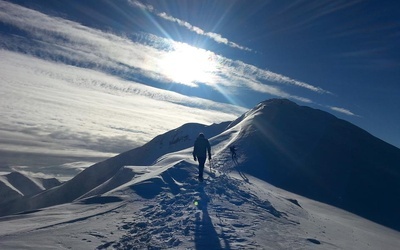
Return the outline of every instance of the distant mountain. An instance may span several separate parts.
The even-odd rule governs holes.
[[[272,99],[259,104],[234,121],[207,126],[199,124],[186,124],[176,129],[156,137],[145,145],[96,164],[86,169],[69,181],[57,187],[42,192],[32,197],[22,197],[9,202],[0,208],[0,216],[74,201],[94,196],[99,196],[119,187],[123,187],[135,179],[135,185],[147,179],[141,178],[137,171],[140,166],[154,166],[164,181],[170,175],[162,173],[168,170],[168,166],[182,162],[183,166],[190,165],[192,145],[199,132],[203,132],[210,140],[213,150],[213,167],[223,173],[238,171],[246,182],[246,175],[251,175],[289,191],[342,208],[384,225],[400,230],[400,204],[397,199],[400,195],[400,150],[357,127],[326,112],[299,105],[284,99]],[[237,147],[237,162],[232,161],[229,151],[231,144]],[[146,189],[131,188],[144,196]],[[12,190],[7,190],[10,196],[15,195]]]
[[[5,175],[0,175],[0,195],[2,198],[0,202],[0,205],[5,204],[11,201],[19,199],[23,197],[30,197],[42,192],[46,190],[60,185],[62,183],[55,178],[47,178],[29,177],[19,172],[12,172]]]

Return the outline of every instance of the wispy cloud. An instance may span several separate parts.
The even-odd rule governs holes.
[[[213,32],[209,32],[205,31],[199,27],[193,25],[186,21],[177,18],[167,14],[168,13],[162,12],[158,12],[154,7],[150,5],[146,5],[138,1],[134,0],[130,0],[129,2],[134,6],[151,13],[165,20],[176,23],[180,26],[185,28],[199,35],[205,36],[214,40],[215,42],[224,44],[237,49],[248,51],[252,51],[253,50],[247,47],[243,46],[242,46],[229,40],[221,35]]]
[[[230,69],[227,74],[231,75],[232,74],[240,75],[249,80],[253,82],[258,82],[261,84],[264,82],[270,82],[281,83],[294,86],[299,87],[315,92],[322,94],[330,94],[330,92],[319,87],[314,86],[310,84],[304,82],[298,81],[289,77],[267,70],[259,68],[253,65],[247,64],[241,61],[234,61],[227,59],[223,58],[224,64],[226,66]],[[260,86],[261,89],[264,88]]]
[[[344,114],[351,116],[354,116],[359,117],[359,115],[354,114],[354,113],[347,109],[338,107],[330,106],[327,107],[334,111]]]
[[[163,60],[172,52],[187,45],[167,39],[148,34],[140,34],[133,40],[96,30],[68,20],[52,17],[39,12],[6,2],[0,2],[0,20],[4,23],[11,25],[27,33],[28,37],[8,36],[1,37],[0,45],[5,48],[35,55],[45,59],[55,60],[78,66],[100,70],[119,75],[137,76],[141,75],[159,82],[169,83],[173,80],[163,68]],[[212,52],[192,47],[192,52],[206,55],[214,65],[214,69],[208,69],[206,80],[202,79],[197,79],[188,82],[182,81],[178,83],[196,87],[200,83],[216,87],[225,87],[227,91],[234,91],[238,88],[246,88],[253,91],[270,94],[275,96],[294,99],[310,103],[310,99],[290,94],[275,84],[282,84],[301,88],[324,95],[330,92],[304,82],[295,80],[283,75],[276,73],[247,64],[241,61],[237,61],[217,55]],[[150,11],[154,11],[152,7],[146,6]],[[133,3],[143,5],[134,0]],[[269,83],[275,83],[274,87]]]

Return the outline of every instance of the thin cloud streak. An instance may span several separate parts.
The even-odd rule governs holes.
[[[327,107],[334,111],[339,112],[343,114],[347,114],[346,115],[359,117],[359,115],[354,114],[354,113],[347,109],[338,107],[330,106]]]
[[[264,70],[252,65],[247,64],[241,61],[233,61],[228,59],[224,61],[225,66],[229,66],[231,70],[230,71],[231,73],[236,72],[236,74],[244,75],[247,79],[251,79],[253,81],[267,81],[271,82],[282,83],[299,87],[304,88],[308,90],[322,94],[330,94],[332,93],[319,87],[314,86],[300,81],[295,80],[283,75],[272,72],[268,70]]]
[[[138,1],[133,0],[129,0],[129,2],[133,6],[139,8],[143,10],[151,13],[165,20],[176,23],[180,26],[185,28],[199,35],[205,36],[214,40],[215,42],[224,44],[234,48],[246,51],[252,51],[252,49],[240,45],[228,40],[228,39],[223,37],[219,34],[211,32],[207,32],[200,28],[180,19],[171,16],[164,12],[157,12],[154,8],[154,7],[150,5],[146,5]]]

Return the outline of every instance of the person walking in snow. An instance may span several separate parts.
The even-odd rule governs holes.
[[[234,145],[233,145],[229,147],[231,154],[232,159],[235,165],[238,165],[239,164],[237,158],[236,150],[236,146]]]
[[[237,157],[236,152],[236,148],[233,144],[231,147],[230,145],[230,149],[229,147],[231,154],[232,160],[234,160],[235,161]]]
[[[211,147],[209,141],[205,137],[203,133],[200,133],[195,142],[194,145],[193,153],[194,161],[198,160],[199,166],[199,173],[198,178],[201,183],[203,181],[203,177],[204,165],[206,161],[207,155],[208,152],[208,159],[211,160]]]

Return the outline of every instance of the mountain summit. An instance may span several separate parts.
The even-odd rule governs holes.
[[[305,196],[337,206],[383,224],[400,229],[400,204],[395,197],[400,197],[400,150],[352,124],[320,110],[298,105],[288,100],[283,99],[273,99],[262,102],[232,123],[230,127],[239,131],[237,137],[233,143],[237,145],[241,154],[240,167],[242,171],[262,179],[277,186]]]

